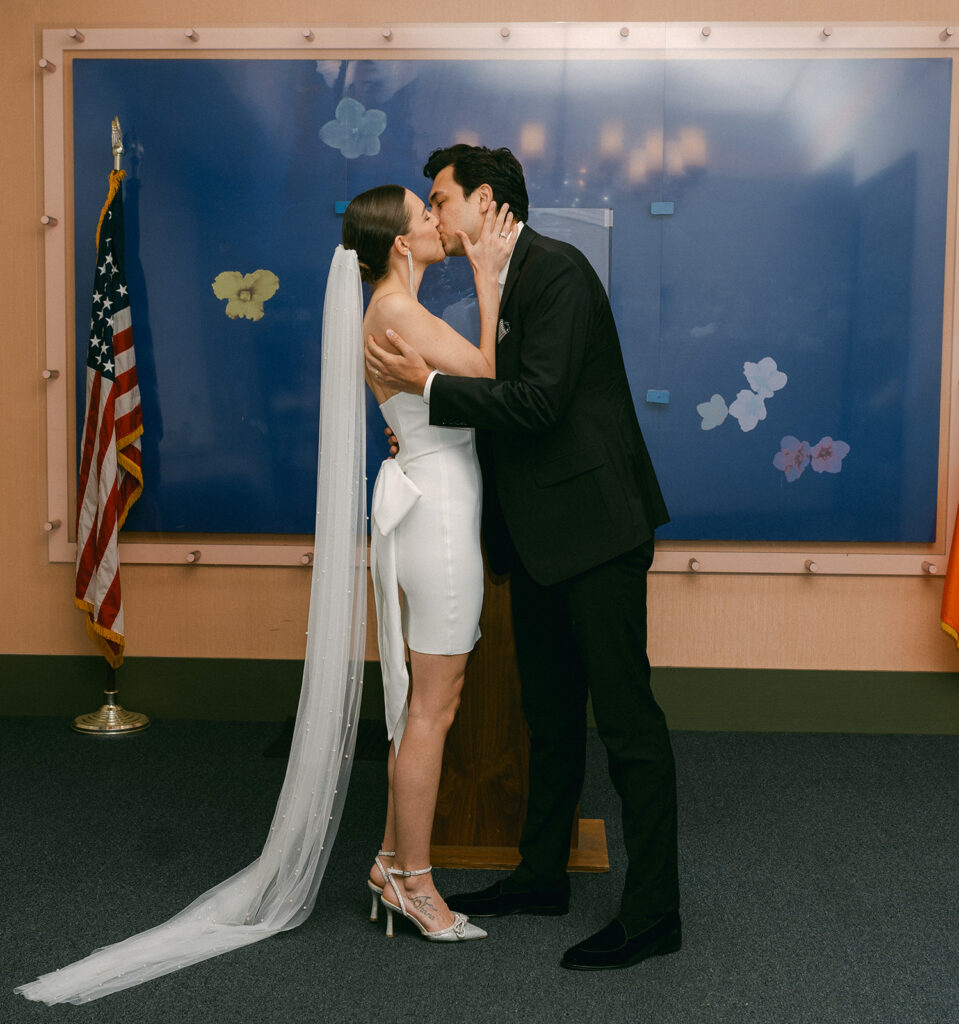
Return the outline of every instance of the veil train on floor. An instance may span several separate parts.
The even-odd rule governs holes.
[[[341,816],[355,745],[365,651],[367,527],[365,469],[365,401],[363,364],[362,291],[356,253],[338,246],[331,262],[324,305],[315,542],[306,655],[297,718],[286,776],[262,854],[252,864],[208,891],[167,922],[110,946],[14,990],[27,998],[48,1003],[84,1003],[298,926],[311,913]]]

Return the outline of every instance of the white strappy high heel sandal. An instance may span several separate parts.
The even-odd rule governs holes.
[[[376,885],[369,877],[367,881],[368,888],[372,895],[372,901],[370,915],[370,921],[375,923],[378,919],[378,901],[383,892],[383,887]],[[382,857],[395,857],[395,851],[391,851],[379,850],[374,860],[375,864],[382,876],[385,885],[388,879],[388,869],[384,867],[379,858]]]
[[[403,897],[393,877],[409,877],[427,874],[432,871],[432,865],[424,869],[405,871],[390,866],[385,873],[400,905],[394,906],[384,896],[379,897],[387,913],[386,937],[393,937],[393,914],[398,913],[413,923],[427,940],[440,942],[453,942],[486,938],[487,934],[484,930],[470,923],[465,915],[454,911],[454,923],[447,928],[437,931],[430,931],[407,911]]]

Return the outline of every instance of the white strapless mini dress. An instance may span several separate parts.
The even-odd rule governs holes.
[[[403,638],[412,651],[427,654],[450,655],[470,652],[481,634],[478,625],[483,598],[483,568],[480,544],[480,515],[482,484],[472,429],[430,426],[428,418],[429,409],[420,396],[401,393],[391,397],[379,407],[400,444],[397,457],[383,462],[374,487],[371,515],[372,552],[371,559],[378,620],[378,639],[383,670],[388,732],[398,743],[405,717],[408,682],[402,648]]]

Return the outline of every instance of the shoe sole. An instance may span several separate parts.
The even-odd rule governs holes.
[[[627,968],[652,957],[667,955],[677,952],[681,949],[682,943],[680,935],[672,934],[666,936],[651,948],[648,948],[620,963],[589,965],[567,962],[564,958],[560,962],[560,966],[569,970],[595,971]]]

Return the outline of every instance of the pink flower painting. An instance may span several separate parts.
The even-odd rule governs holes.
[[[850,451],[850,447],[848,443],[825,436],[809,452],[813,470],[817,473],[825,472],[835,474],[840,472],[842,468],[842,461]]]
[[[787,482],[793,482],[801,475],[810,460],[810,450],[808,442],[804,441],[800,442],[795,436],[787,435],[781,439],[781,449],[774,457],[773,464],[776,468],[784,471]]]
[[[787,482],[794,482],[802,473],[810,462],[815,473],[827,473],[836,474],[842,470],[842,461],[850,450],[850,445],[843,441],[824,437],[812,448],[807,441],[800,441],[794,436],[788,435],[781,438],[780,451],[776,453],[772,461],[775,468],[783,471]]]

